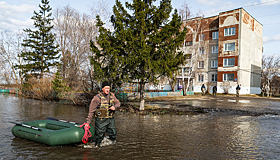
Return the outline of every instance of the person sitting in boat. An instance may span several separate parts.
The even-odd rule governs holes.
[[[110,92],[110,84],[108,81],[104,81],[103,83],[102,81],[102,93],[100,93],[93,97],[93,98],[90,105],[89,110],[88,116],[86,120],[86,128],[90,124],[92,117],[95,116],[95,136],[96,140],[95,145],[96,147],[100,147],[100,143],[101,143],[106,132],[109,136],[109,141],[110,139],[111,143],[115,143],[116,142],[116,138],[117,132],[115,126],[114,111],[115,113],[116,108],[120,107],[120,103],[113,93]]]

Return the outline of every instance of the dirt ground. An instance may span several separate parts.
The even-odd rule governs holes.
[[[227,112],[233,112],[251,115],[256,115],[271,114],[276,115],[280,114],[280,98],[272,98],[252,96],[251,95],[247,96],[243,96],[237,97],[234,95],[219,95],[215,96],[209,95],[204,96],[198,95],[191,96],[167,97],[161,97],[149,99],[145,100],[145,110],[147,111],[142,114],[150,114],[155,112],[155,108],[160,108],[161,110],[158,114],[163,114],[160,112],[165,112],[171,114],[192,114],[207,113],[212,111]],[[124,102],[122,106],[135,106],[126,111],[133,112],[132,109],[133,108],[135,113],[141,113],[137,108],[139,106],[139,102]],[[170,110],[168,112],[165,110]],[[161,111],[164,109],[165,111]]]

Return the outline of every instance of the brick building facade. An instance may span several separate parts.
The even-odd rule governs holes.
[[[185,41],[181,48],[185,54],[189,54],[189,58],[181,73],[177,77],[178,86],[184,82],[189,91],[200,92],[202,84],[206,85],[209,92],[212,92],[212,87],[217,85],[218,93],[236,93],[236,89],[237,84],[241,84],[241,89],[240,94],[259,94],[261,91],[261,74],[262,58],[263,42],[262,38],[263,26],[247,12],[242,7],[234,10],[219,13],[219,15],[211,17],[205,18],[198,17],[198,18],[189,19],[183,22],[183,26],[188,28],[188,30]]]

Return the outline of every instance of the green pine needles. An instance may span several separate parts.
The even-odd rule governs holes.
[[[54,80],[50,81],[52,82],[52,87],[54,91],[58,94],[60,94],[62,92],[66,92],[72,89],[69,87],[67,87],[66,83],[63,79],[58,71],[57,71],[55,75],[55,76]]]
[[[127,2],[124,4],[129,11],[126,10],[120,2],[117,0],[113,8],[113,13],[111,20],[114,30],[112,31],[104,27],[103,23],[97,15],[97,24],[99,28],[99,36],[96,43],[91,41],[92,50],[95,54],[91,61],[94,66],[95,77],[99,79],[108,79],[115,83],[120,84],[124,82],[133,82],[137,81],[140,85],[140,90],[141,94],[140,99],[142,99],[145,83],[156,83],[159,77],[164,76],[171,77],[174,72],[178,71],[180,65],[185,63],[188,56],[177,50],[182,46],[187,30],[182,27],[181,17],[178,15],[177,10],[175,10],[170,20],[170,15],[172,11],[171,0],[161,0],[159,6],[154,5],[155,0],[134,0],[131,4]]]
[[[37,30],[32,30],[29,28],[23,30],[28,34],[28,38],[24,40],[22,44],[26,49],[19,54],[19,57],[22,57],[25,63],[16,67],[21,70],[20,74],[24,74],[25,77],[33,76],[42,78],[45,72],[50,72],[50,68],[54,66],[58,66],[59,64],[58,60],[60,56],[59,53],[58,45],[55,44],[55,35],[51,31],[53,27],[51,23],[52,20],[51,15],[52,15],[51,11],[52,9],[49,4],[49,0],[42,0],[39,6],[40,10],[39,12],[34,11],[34,16],[30,19],[34,20],[34,26]]]

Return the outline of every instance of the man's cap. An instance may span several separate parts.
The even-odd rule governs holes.
[[[110,86],[110,83],[107,81],[103,81],[102,84],[102,88],[104,88],[106,86]]]

